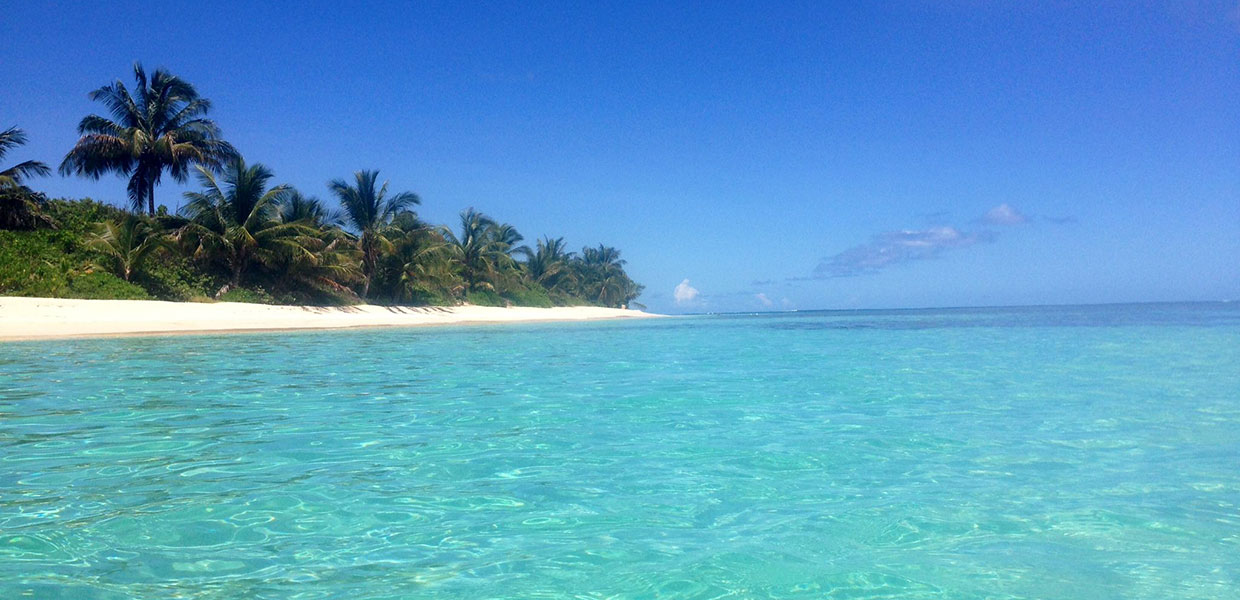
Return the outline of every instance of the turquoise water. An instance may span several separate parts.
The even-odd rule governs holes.
[[[1240,586],[1240,305],[1200,304],[1012,309],[735,315],[634,322],[0,343],[0,598],[165,599],[300,598],[1238,598]]]

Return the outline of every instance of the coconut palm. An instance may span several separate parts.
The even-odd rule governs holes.
[[[584,247],[582,253],[582,257],[585,264],[606,269],[622,268],[626,264],[625,260],[620,259],[620,251],[613,247],[609,247],[601,244],[596,248]]]
[[[19,188],[23,183],[25,179],[36,176],[47,176],[51,172],[48,166],[41,162],[31,160],[19,163],[6,169],[0,170],[0,189],[8,189]],[[13,127],[0,132],[0,161],[12,149],[25,144],[27,139],[23,130]]]
[[[522,265],[532,281],[541,285],[549,290],[558,288],[572,279],[572,273],[569,262],[574,254],[566,251],[566,245],[563,237],[553,239],[548,236],[536,241],[536,249],[531,250],[528,246],[523,246],[517,250],[526,256],[526,260]]]
[[[577,285],[577,293],[590,302],[606,306],[623,306],[637,297],[643,288],[631,280],[622,268],[627,262],[620,258],[620,250],[600,244],[597,248],[583,247],[581,257],[573,262]]]
[[[356,301],[360,299],[349,286],[361,282],[360,254],[352,240],[339,229],[332,228],[320,231],[318,236],[305,236],[300,242],[309,252],[289,253],[276,256],[278,261],[272,265],[274,271],[280,273],[284,280],[295,284],[299,288],[313,291],[336,300]]]
[[[290,188],[279,208],[281,221],[288,223],[299,221],[318,228],[334,225],[342,225],[343,219],[339,213],[326,207],[319,198],[311,196],[306,196],[296,189]]]
[[[131,281],[132,277],[142,269],[147,261],[158,253],[170,247],[170,241],[167,235],[139,216],[131,214],[118,221],[105,221],[99,224],[99,229],[88,243],[89,247],[101,255],[103,259],[101,266],[110,270],[127,281]]]
[[[420,198],[410,191],[389,195],[387,180],[377,187],[378,171],[363,170],[354,173],[355,183],[351,184],[340,178],[329,182],[329,189],[338,198],[343,209],[346,222],[360,235],[359,244],[362,253],[363,297],[367,297],[381,253],[391,250],[392,242],[384,235],[392,221],[398,214],[408,211],[411,206],[420,204]]]
[[[511,245],[522,238],[510,225],[501,225],[486,215],[471,207],[460,214],[461,230],[459,236],[448,227],[441,227],[440,232],[453,259],[458,263],[467,290],[484,290],[496,291],[496,282],[502,270],[516,266],[509,253],[514,250]]]
[[[432,228],[422,228],[407,233],[398,247],[398,254],[402,259],[396,297],[401,300],[441,300],[461,297],[465,287],[461,275],[461,266],[454,258],[452,246],[446,242],[440,231]]]
[[[209,100],[201,97],[192,85],[162,69],[155,70],[149,78],[141,65],[136,63],[134,69],[136,88],[132,94],[120,80],[91,92],[89,98],[102,103],[110,110],[111,118],[92,114],[82,119],[78,127],[81,138],[61,163],[59,170],[64,175],[75,174],[98,179],[104,174],[115,173],[129,178],[128,194],[134,210],[156,214],[154,191],[166,170],[177,182],[185,182],[194,167],[217,168],[236,155],[234,148],[220,138],[220,131],[214,122],[205,118],[211,107]]]
[[[229,282],[216,293],[217,297],[240,284],[244,275],[256,266],[273,265],[288,261],[313,260],[314,230],[301,223],[282,223],[279,219],[279,205],[289,188],[282,185],[266,188],[273,175],[269,169],[259,163],[248,167],[243,158],[237,157],[224,168],[221,181],[209,170],[201,166],[196,167],[203,192],[186,192],[187,205],[181,210],[191,221],[180,230],[179,236],[193,246],[194,258],[222,264],[230,275]]]

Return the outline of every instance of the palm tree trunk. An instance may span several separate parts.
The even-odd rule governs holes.
[[[215,299],[219,299],[230,290],[240,288],[239,284],[241,273],[241,269],[233,266],[230,282],[221,287],[215,294]]]
[[[363,289],[361,295],[363,299],[367,299],[372,278],[376,269],[378,255],[377,243],[372,232],[364,232],[360,241],[363,252]]]
[[[155,183],[153,179],[147,183],[148,214],[154,216],[156,212],[154,198]]]

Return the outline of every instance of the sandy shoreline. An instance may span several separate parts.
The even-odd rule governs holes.
[[[366,327],[404,327],[467,324],[574,321],[654,317],[659,316],[638,311],[595,307],[558,307],[554,308],[461,306],[453,307],[391,307],[368,305],[340,307],[278,306],[238,303],[192,303],[126,300],[92,300],[10,297],[0,297],[0,341],[87,337],[355,328]]]

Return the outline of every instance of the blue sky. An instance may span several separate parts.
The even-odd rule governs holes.
[[[279,180],[326,198],[325,182],[363,168],[379,168],[394,188],[421,194],[423,218],[445,224],[470,205],[517,226],[526,236],[563,235],[573,247],[602,242],[621,248],[650,308],[664,312],[1240,299],[1240,9],[1235,2],[1133,3],[862,2],[646,3],[299,3],[281,4],[160,2],[143,3],[10,3],[0,24],[0,127],[22,126],[32,142],[9,158],[57,164],[76,139],[75,124],[86,113],[102,111],[85,94],[117,78],[129,79],[132,62],[165,67],[190,81],[216,105],[212,115],[249,160],[269,164]],[[53,177],[34,183],[49,194],[124,202],[124,181]],[[184,187],[166,183],[156,192],[159,202],[176,207]]]

